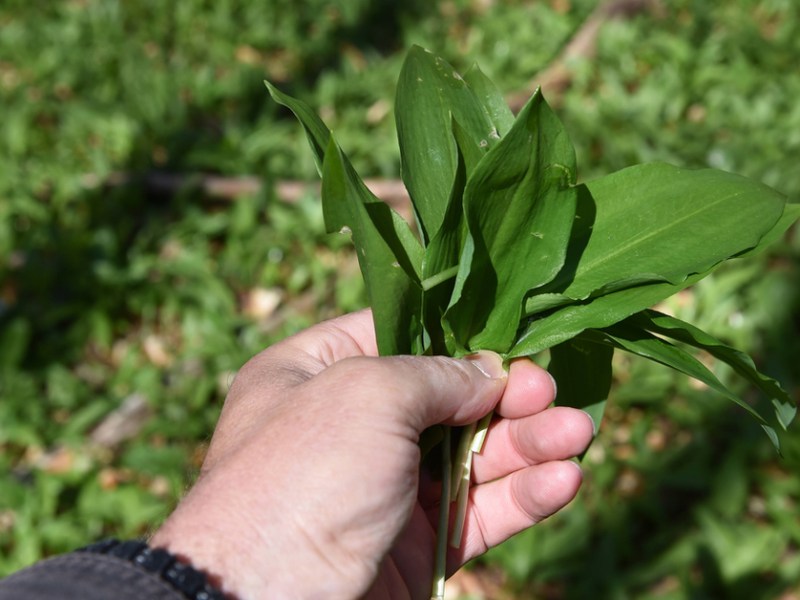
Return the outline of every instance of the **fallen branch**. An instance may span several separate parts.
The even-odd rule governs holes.
[[[115,173],[103,180],[94,175],[85,175],[82,181],[84,188],[91,189],[103,186],[114,187],[129,185],[141,185],[151,194],[171,196],[189,190],[193,190],[211,199],[232,200],[261,193],[265,184],[263,179],[253,176],[222,176],[198,173],[192,174],[153,172],[140,175],[121,173]],[[410,219],[411,215],[410,199],[402,181],[390,179],[366,179],[365,183],[372,193],[395,209],[405,218]],[[294,180],[283,180],[273,183],[274,193],[279,200],[289,203],[297,202],[304,196],[310,194],[319,195],[320,184]]]

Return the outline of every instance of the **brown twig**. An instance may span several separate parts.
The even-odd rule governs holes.
[[[135,393],[129,396],[114,410],[105,416],[103,420],[94,428],[89,437],[92,445],[98,448],[111,451],[115,450],[124,442],[137,436],[154,412],[143,395]]]
[[[253,176],[222,176],[207,174],[190,174],[155,172],[138,176],[126,173],[115,173],[102,180],[93,175],[87,175],[83,177],[84,188],[93,189],[101,186],[116,187],[126,185],[142,185],[149,193],[171,196],[186,190],[195,190],[208,198],[224,200],[232,200],[261,193],[265,184],[263,179]],[[366,179],[365,184],[373,194],[391,206],[406,219],[411,219],[411,209],[409,196],[402,181],[391,179]],[[274,183],[273,188],[276,196],[279,200],[289,203],[297,202],[306,194],[319,194],[320,184],[296,180],[282,180]]]

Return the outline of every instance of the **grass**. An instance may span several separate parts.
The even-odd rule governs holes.
[[[319,108],[360,172],[373,177],[397,177],[399,168],[390,104],[403,50],[415,42],[434,48],[462,69],[474,60],[509,94],[523,88],[535,73],[548,65],[594,6],[587,0],[532,2],[349,3],[338,12],[322,1],[296,5],[185,1],[168,8],[145,2],[71,1],[38,6],[13,0],[0,6],[0,250],[0,575],[105,535],[140,536],[167,514],[196,472],[232,375],[251,354],[301,327],[365,304],[360,276],[345,238],[324,235],[318,201],[311,192],[292,205],[277,199],[272,183],[286,179],[315,179],[314,167],[298,126],[268,100],[262,81],[266,76]],[[473,567],[483,582],[499,571],[504,595],[522,598],[778,598],[793,591],[800,577],[800,530],[796,520],[800,491],[800,434],[786,435],[784,459],[777,459],[757,427],[713,394],[671,374],[619,355],[608,422],[585,459],[586,485],[571,509],[501,547]],[[748,0],[733,6],[678,0],[653,13],[605,24],[594,57],[573,63],[573,84],[556,104],[578,150],[579,169],[584,178],[658,158],[686,166],[715,166],[760,179],[794,198],[799,198],[800,79],[791,75],[800,44],[800,23],[791,0]],[[753,354],[762,367],[798,393],[800,238],[796,231],[766,256],[732,265],[669,303],[669,309]],[[258,175],[266,184],[261,192],[227,200],[208,198],[190,186],[175,194],[156,194],[136,176],[153,172]],[[106,448],[91,441],[93,428],[133,395],[144,397],[147,417],[135,436]],[[126,185],[102,185],[114,172],[134,175]]]

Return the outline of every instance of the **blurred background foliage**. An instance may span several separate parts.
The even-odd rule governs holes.
[[[392,113],[393,86],[406,48],[417,42],[447,57],[460,70],[475,62],[512,98],[552,64],[597,6],[590,0],[237,1],[65,0],[48,3],[5,0],[0,10],[0,575],[103,536],[145,535],[170,509],[195,475],[231,378],[248,356],[301,327],[365,304],[362,283],[346,238],[325,235],[314,187],[287,203],[278,196],[278,182],[316,179],[310,152],[295,121],[269,101],[262,82],[265,77],[318,108],[364,177],[395,179],[400,171]],[[785,435],[783,460],[776,457],[757,426],[708,390],[657,367],[618,355],[612,401],[603,429],[584,460],[586,485],[572,507],[479,560],[450,587],[462,598],[798,598],[800,575],[800,433]],[[713,166],[759,179],[797,200],[800,195],[800,17],[795,0],[741,0],[737,3],[661,0],[626,18],[604,19],[592,51],[568,60],[569,85],[550,96],[576,145],[580,172],[586,179],[642,161],[663,160],[691,167]],[[731,265],[662,306],[751,353],[762,368],[798,394],[800,342],[800,238],[796,229],[766,255]],[[263,184],[221,200],[195,186],[197,174],[254,177]],[[153,188],[152,177],[181,176],[186,185],[168,190]]]

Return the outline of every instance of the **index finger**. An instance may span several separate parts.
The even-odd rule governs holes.
[[[521,358],[511,361],[509,369],[508,382],[503,395],[495,410],[498,415],[505,418],[516,419],[536,414],[546,409],[555,400],[556,392],[556,386],[555,381],[547,371],[527,358]]]

